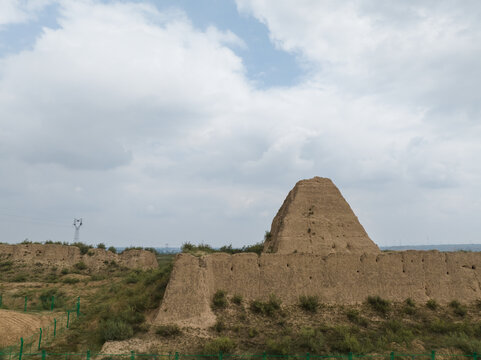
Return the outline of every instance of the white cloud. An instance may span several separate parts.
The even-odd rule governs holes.
[[[32,19],[37,15],[37,13],[47,6],[55,2],[55,0],[2,0],[0,3],[0,32],[2,26],[18,23],[22,23]]]
[[[377,0],[351,1],[315,1],[303,0],[294,2],[285,0],[237,0],[238,9],[253,15],[268,26],[272,40],[282,49],[298,54],[300,58],[309,64],[317,81],[339,87],[345,92],[364,95],[370,93],[382,97],[384,101],[401,102],[410,106],[418,106],[442,113],[464,110],[471,111],[474,119],[480,114],[479,102],[473,101],[481,76],[481,71],[478,62],[481,52],[481,29],[478,16],[481,5],[475,1],[458,2],[448,1],[425,1],[393,3]]]
[[[473,59],[479,48],[470,42],[479,35],[471,16],[462,26],[462,9],[452,12],[435,5],[432,13],[420,5],[404,6],[373,2],[296,2],[297,7],[283,1],[238,1],[239,8],[256,16],[269,26],[272,38],[281,49],[294,52],[310,66],[311,76],[298,86],[260,90],[248,79],[241,59],[231,48],[248,46],[232,31],[222,31],[212,26],[203,31],[194,27],[185,13],[177,9],[161,12],[151,5],[124,2],[62,1],[59,10],[58,29],[44,29],[32,48],[0,59],[0,174],[1,197],[17,212],[27,208],[54,216],[69,214],[85,217],[84,235],[93,242],[152,245],[188,241],[206,241],[218,246],[230,242],[240,245],[260,240],[285,195],[297,180],[317,175],[331,177],[340,186],[375,240],[382,244],[402,237],[412,242],[425,238],[425,231],[441,236],[450,232],[445,217],[448,212],[454,221],[467,222],[465,236],[471,240],[480,229],[475,214],[480,205],[470,199],[479,197],[481,129],[475,122],[480,103],[475,101],[479,88]],[[452,203],[464,208],[470,221],[448,210]],[[4,231],[21,240],[18,229]],[[419,218],[426,218],[430,228],[425,230]],[[461,78],[467,82],[451,88]],[[452,62],[458,52],[464,57]],[[403,229],[412,221],[412,229]]]

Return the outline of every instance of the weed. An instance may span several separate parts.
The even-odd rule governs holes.
[[[407,298],[405,301],[406,306],[413,307],[415,307],[416,306],[415,301],[411,298]]]
[[[449,303],[449,307],[451,307],[452,308],[454,313],[459,316],[462,317],[463,317],[466,315],[467,311],[467,309],[456,300],[454,300]]]
[[[292,352],[291,350],[293,346],[291,337],[289,336],[285,336],[277,340],[273,340],[271,339],[267,340],[266,345],[266,349],[267,353],[274,355],[287,355],[291,353]]]
[[[436,310],[438,307],[438,305],[436,301],[437,300],[431,299],[426,302],[426,307],[427,307],[431,310]]]
[[[408,315],[412,315],[416,314],[416,306],[414,300],[410,299],[412,298],[407,298],[404,303],[404,307],[402,309],[403,313],[407,314]]]
[[[259,333],[257,329],[255,328],[250,328],[248,332],[248,334],[249,338],[253,338],[257,336]]]
[[[238,294],[234,294],[231,300],[232,302],[233,303],[237,305],[241,305],[242,301],[243,301],[243,297],[242,296]]]
[[[62,283],[69,284],[75,284],[80,282],[80,280],[76,278],[68,277],[63,279],[62,278]]]
[[[7,271],[11,270],[13,266],[13,262],[11,261],[2,261],[4,262],[0,262],[0,271]]]
[[[125,279],[125,283],[130,284],[134,284],[138,282],[139,282],[139,272],[135,271],[131,271],[127,277]]]
[[[446,344],[451,347],[459,348],[462,352],[467,354],[478,353],[481,351],[481,340],[471,338],[467,335],[462,333],[456,333],[451,336],[444,339]]]
[[[92,246],[85,244],[81,242],[75,242],[70,245],[73,246],[78,247],[80,249],[80,253],[83,255],[87,254],[87,253],[92,247]]]
[[[121,319],[109,319],[101,324],[100,330],[103,341],[120,340],[124,340],[129,338],[133,336],[133,330],[132,326],[125,321]]]
[[[87,265],[83,262],[81,261],[75,264],[74,265],[75,269],[80,270],[80,271],[85,270],[87,269]]]
[[[226,292],[222,290],[217,290],[213,297],[212,304],[212,308],[215,309],[223,309],[227,307],[227,305]]]
[[[317,310],[319,306],[319,300],[317,296],[300,296],[299,300],[299,304],[302,309],[313,313],[317,312]]]
[[[351,309],[346,312],[346,315],[348,319],[348,320],[355,324],[359,325],[363,327],[367,327],[368,325],[368,320],[360,315],[359,311],[358,311],[354,309]]]
[[[27,275],[23,273],[21,274],[19,274],[14,277],[12,281],[15,282],[26,282],[27,280]]]
[[[390,308],[390,302],[387,300],[383,299],[379,296],[368,296],[367,301],[371,308],[381,314],[385,315],[389,312]]]
[[[232,352],[235,348],[236,346],[235,342],[231,339],[227,337],[220,337],[208,342],[204,345],[203,352],[204,354],[209,355],[219,354],[220,352],[224,353],[228,353]]]
[[[224,321],[222,319],[218,319],[212,328],[217,332],[220,333],[226,329],[226,327]]]
[[[298,344],[300,347],[313,353],[321,354],[321,353],[325,352],[325,340],[321,332],[312,328],[308,327],[306,328],[302,328],[298,336]]]
[[[347,353],[351,352],[356,353],[361,353],[362,351],[361,345],[355,334],[348,328],[339,326],[331,329],[328,334],[328,341],[330,349],[335,352],[340,353]]]
[[[162,325],[157,327],[155,331],[156,334],[161,336],[164,337],[172,337],[180,335],[182,332],[178,325],[174,324],[169,324],[165,325]]]
[[[259,300],[255,300],[250,303],[250,308],[252,312],[269,316],[273,316],[278,310],[280,310],[281,301],[275,295],[271,294],[269,301],[265,302],[263,302]]]
[[[66,302],[65,295],[64,293],[55,288],[45,290],[40,294],[39,299],[43,310],[49,310],[51,309],[52,301],[53,296],[54,298],[54,307],[58,309],[64,307]]]

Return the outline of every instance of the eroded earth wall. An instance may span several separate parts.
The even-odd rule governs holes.
[[[264,245],[264,252],[281,254],[304,253],[327,255],[333,253],[380,253],[379,248],[370,238],[349,205],[333,182],[327,178],[315,177],[311,179],[299,181],[289,193],[272,222],[271,231],[271,237],[267,239]]]
[[[152,253],[148,251],[134,249],[125,251],[121,254],[117,254],[101,249],[90,249],[87,254],[82,255],[79,248],[75,246],[71,246],[55,244],[17,244],[13,245],[7,244],[0,244],[0,261],[12,261],[16,263],[32,264],[39,263],[43,265],[52,266],[70,267],[77,263],[83,261],[91,270],[98,270],[104,268],[113,261],[119,265],[129,268],[152,269],[158,267],[156,256]]]
[[[227,291],[229,295],[240,294],[248,301],[252,299],[267,299],[271,293],[282,299],[284,304],[297,304],[300,295],[317,295],[322,303],[354,304],[364,302],[369,295],[377,295],[393,301],[402,301],[409,297],[418,302],[424,302],[431,298],[443,304],[455,299],[464,302],[470,302],[481,298],[481,253],[446,253],[435,251],[406,251],[371,254],[332,254],[325,256],[310,254],[263,254],[259,256],[253,253],[232,255],[221,253],[198,257],[187,254],[178,254],[174,269],[155,323],[176,323],[193,326],[209,326],[215,322],[215,317],[210,308],[213,294],[220,289]]]

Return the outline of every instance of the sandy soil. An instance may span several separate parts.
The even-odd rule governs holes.
[[[54,315],[52,314],[44,315],[46,314],[41,314],[23,313],[10,310],[6,310],[0,309],[0,347],[8,346],[17,343],[21,336],[25,338],[38,332],[40,327],[46,327],[52,323]]]

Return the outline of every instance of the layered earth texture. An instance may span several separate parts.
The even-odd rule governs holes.
[[[22,264],[28,265],[39,264],[47,266],[64,267],[71,267],[78,263],[83,262],[90,269],[96,271],[104,269],[113,262],[119,265],[127,268],[152,269],[158,267],[156,256],[151,252],[143,250],[131,249],[118,254],[102,249],[90,249],[83,255],[78,247],[55,244],[18,244],[14,245],[6,244],[0,244],[0,262],[12,262],[17,265]]]
[[[187,254],[179,254],[176,259],[170,281],[154,323],[177,323],[181,325],[204,327],[210,326],[217,320],[211,309],[212,297],[217,290],[240,295],[246,300],[266,299],[273,293],[286,304],[297,304],[301,295],[316,295],[322,303],[339,304],[354,304],[364,302],[369,295],[376,295],[395,301],[404,301],[407,297],[422,303],[432,298],[442,304],[458,299],[468,302],[481,298],[481,253],[444,253],[430,251],[381,252],[375,243],[371,240],[348,204],[332,181],[325,178],[316,177],[312,179],[299,181],[289,194],[272,222],[271,237],[266,240],[263,253],[259,256],[253,253],[231,255],[219,253],[197,257]]]

